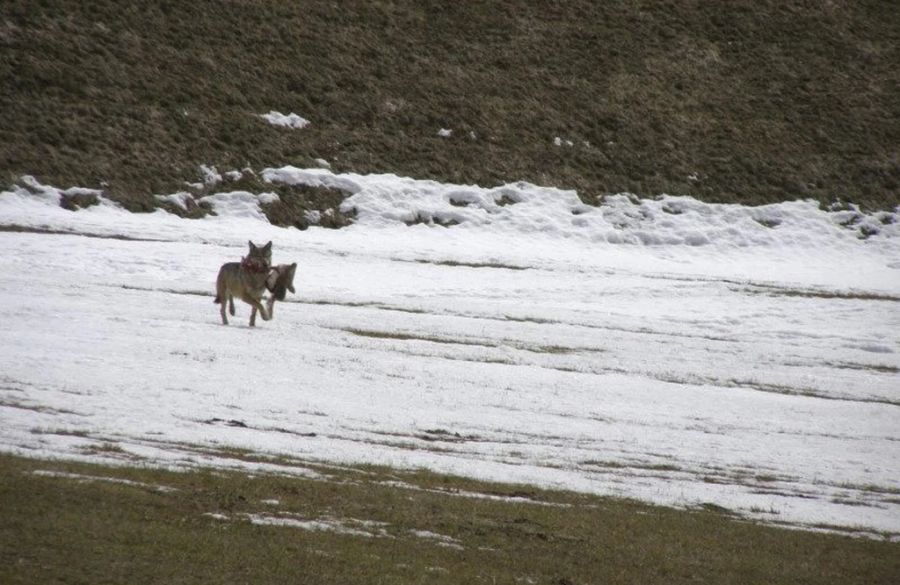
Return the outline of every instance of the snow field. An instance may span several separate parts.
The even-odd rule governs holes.
[[[187,221],[162,212],[132,216],[108,202],[75,213],[58,208],[59,191],[34,183],[0,193],[0,224],[77,234],[0,232],[7,253],[1,258],[0,449],[21,454],[176,466],[209,464],[196,448],[239,448],[315,461],[376,463],[634,498],[681,507],[715,504],[750,518],[808,528],[824,526],[900,536],[900,424],[900,357],[900,266],[895,225],[869,215],[858,221],[882,225],[881,232],[863,241],[836,216],[803,202],[756,208],[713,206],[681,198],[636,203],[623,196],[598,209],[582,206],[573,193],[521,184],[486,190],[381,175],[363,176],[290,168],[266,171],[267,179],[337,185],[354,194],[344,204],[358,209],[358,224],[340,231],[279,229],[267,224],[251,194],[215,196],[217,217]],[[245,254],[247,240],[274,241],[274,262],[298,262],[297,293],[276,307],[275,319],[248,329],[249,306],[239,303],[231,327],[221,326],[212,295],[217,266]],[[419,214],[460,223],[450,228],[403,223]],[[753,218],[762,215],[779,224],[769,228]]]

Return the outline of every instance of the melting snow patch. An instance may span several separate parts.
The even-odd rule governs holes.
[[[262,193],[257,196],[259,203],[264,204],[271,204],[280,201],[279,195],[269,192],[265,192],[267,193]]]
[[[73,479],[82,482],[88,482],[99,481],[149,489],[165,493],[178,491],[177,488],[167,486],[151,484],[118,478],[103,476],[96,476],[65,472],[46,470],[36,470],[31,472],[34,476]]]
[[[278,516],[263,514],[242,514],[252,523],[256,525],[279,526],[295,528],[311,531],[319,531],[332,532],[345,535],[368,537],[391,538],[384,528],[387,524],[379,522],[357,520],[353,519],[334,519],[328,518],[312,520],[292,517]]]
[[[155,198],[162,202],[171,204],[185,211],[196,206],[196,202],[192,194],[188,192],[179,192],[174,194],[164,195],[156,195]]]
[[[310,123],[310,121],[298,115],[293,113],[286,115],[276,111],[271,111],[268,113],[259,116],[271,124],[277,126],[295,129],[302,129],[307,127]]]
[[[80,196],[89,196],[96,197],[98,203],[108,206],[117,207],[116,203],[102,196],[101,190],[78,187],[73,187],[66,189],[60,189],[42,184],[32,176],[26,175],[19,179],[20,185],[13,185],[10,192],[0,192],[4,195],[14,195],[26,200],[35,198],[57,206],[61,204],[64,198]]]
[[[458,540],[449,536],[443,535],[428,531],[422,530],[410,530],[410,533],[419,538],[435,541],[435,543],[441,546],[458,550],[464,550],[464,548]]]
[[[214,186],[222,181],[222,175],[217,170],[215,166],[211,167],[204,165],[200,165],[200,169],[203,181],[204,184],[208,186]]]
[[[244,191],[235,191],[212,194],[201,198],[199,203],[205,203],[211,206],[216,215],[221,216],[247,218],[268,221],[260,208],[260,204],[268,204],[280,200],[276,193],[268,193],[256,194]]]
[[[263,181],[281,183],[292,185],[303,185],[311,187],[322,187],[342,190],[351,193],[356,193],[363,188],[359,181],[364,181],[367,176],[352,174],[334,174],[330,170],[318,168],[312,169],[301,169],[291,166],[287,166],[279,169],[267,168],[262,171]]]
[[[307,222],[311,225],[317,225],[321,222],[322,216],[321,212],[317,210],[308,210],[304,212],[304,216]]]
[[[379,482],[382,485],[398,488],[452,496],[457,497],[487,500],[520,504],[530,504],[542,506],[557,507],[571,507],[572,504],[548,502],[542,501],[520,496],[507,496],[460,490],[431,489],[400,481],[391,480],[387,481]]]
[[[441,128],[437,133],[439,137],[448,138],[452,136],[452,131],[451,129]]]

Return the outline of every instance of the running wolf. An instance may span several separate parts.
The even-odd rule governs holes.
[[[296,262],[291,264],[282,264],[271,267],[266,283],[266,287],[270,293],[267,303],[267,308],[270,320],[274,315],[274,305],[276,300],[283,301],[286,295],[286,291],[295,292],[293,282],[297,266]]]
[[[260,247],[249,241],[249,254],[239,262],[231,262],[223,264],[218,274],[216,287],[217,293],[214,302],[221,305],[220,312],[223,324],[228,325],[226,314],[226,302],[229,306],[229,311],[233,317],[235,313],[233,298],[237,297],[253,306],[249,323],[251,327],[255,326],[255,319],[257,310],[264,320],[269,320],[270,316],[263,306],[260,301],[266,289],[266,283],[270,269],[272,242]]]

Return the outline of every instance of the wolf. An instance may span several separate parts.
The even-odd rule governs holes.
[[[286,291],[295,292],[293,282],[297,266],[296,262],[291,264],[282,264],[271,267],[266,282],[266,287],[270,294],[267,303],[267,308],[270,320],[274,315],[274,305],[276,300],[283,301],[286,295]],[[254,307],[253,312],[257,311]]]
[[[257,246],[249,240],[249,252],[247,256],[242,258],[241,262],[231,262],[223,264],[219,271],[216,286],[217,293],[214,302],[221,305],[220,312],[223,324],[228,325],[226,313],[226,302],[229,306],[229,311],[233,317],[235,313],[233,298],[237,297],[251,305],[252,309],[249,326],[254,327],[257,310],[264,320],[269,320],[270,316],[263,306],[260,301],[266,289],[266,283],[270,270],[272,245],[271,241],[263,246]]]

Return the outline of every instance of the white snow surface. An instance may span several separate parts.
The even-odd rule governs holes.
[[[222,176],[214,166],[200,165],[200,171],[203,178],[203,183],[209,186],[213,186],[222,182],[223,178]]]
[[[199,199],[199,203],[208,203],[216,214],[220,216],[236,218],[246,218],[261,221],[267,221],[261,209],[260,204],[270,204],[279,200],[278,194],[266,192],[267,193],[256,194],[244,191],[233,191],[231,192],[223,192],[205,196]]]
[[[289,516],[279,516],[267,514],[241,514],[253,524],[258,525],[288,527],[317,532],[332,532],[340,534],[363,537],[372,537],[387,538],[391,537],[384,528],[386,524],[378,522],[350,519],[341,519],[325,518],[312,520]]]
[[[721,506],[749,518],[801,528],[833,527],[896,539],[900,534],[900,244],[896,213],[826,212],[804,201],[757,207],[705,204],[684,196],[642,201],[622,194],[595,208],[582,204],[574,192],[519,183],[493,188],[287,167],[262,172],[267,181],[326,186],[350,193],[341,210],[356,209],[357,223],[341,230],[277,228],[267,223],[254,193],[211,195],[217,215],[192,221],[163,212],[132,215],[98,194],[100,205],[73,212],[58,206],[66,193],[26,177],[0,194],[0,235],[5,251],[0,260],[0,450],[30,456],[177,467],[207,465],[314,476],[307,468],[248,463],[217,454],[218,449],[239,448],[311,462],[372,463],[625,497],[678,507]],[[296,293],[277,305],[274,319],[248,328],[249,307],[241,303],[227,328],[211,298],[218,266],[246,255],[247,241],[273,241],[275,263],[297,262]],[[861,240],[861,225],[878,232]]]
[[[266,114],[259,115],[272,125],[295,129],[302,129],[307,127],[310,123],[310,121],[294,113],[286,115],[273,110]]]

